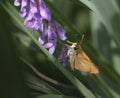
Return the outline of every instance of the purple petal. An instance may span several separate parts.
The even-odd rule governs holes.
[[[51,42],[47,42],[49,43],[45,43],[44,46],[45,48],[49,48],[53,46],[53,43]]]
[[[46,40],[47,34],[47,30],[45,26],[43,30],[45,32],[41,32],[40,30],[41,35],[38,40],[41,44],[44,44]]]
[[[36,0],[31,0],[30,5],[30,9],[31,13],[36,13],[38,10],[37,6],[37,2],[34,1]]]
[[[48,31],[46,26],[45,26],[41,28],[39,28],[40,34],[41,32],[41,37],[44,39],[46,39],[48,35]],[[42,25],[41,23],[42,27],[44,24]],[[40,25],[40,27],[41,27],[41,26]]]
[[[48,34],[48,30],[47,26],[43,21],[44,20],[40,20],[42,21],[39,28],[39,30],[42,34],[43,37],[46,37]]]
[[[28,11],[27,11],[29,6],[28,5],[28,0],[22,0],[21,4],[20,15],[21,17],[25,17],[26,16]]]
[[[52,47],[49,48],[49,51],[52,55],[54,53],[56,46],[56,44],[57,40],[55,38],[54,40],[50,40],[47,42],[51,42],[53,44]]]
[[[57,37],[56,33],[56,29],[53,23],[50,23],[48,27],[48,40],[56,39]]]
[[[35,28],[33,29],[38,30],[39,29],[41,24],[43,24],[42,21],[41,15],[40,17],[38,13],[37,13],[35,14],[34,15],[34,20],[35,20],[33,25],[32,28]]]
[[[57,32],[58,35],[61,40],[66,40],[67,38],[65,34],[67,33],[65,31],[58,22],[55,22],[56,26]]]
[[[21,5],[23,7],[27,6],[28,2],[28,0],[22,0]]]
[[[58,55],[58,59],[60,62],[61,63],[64,65],[66,65],[67,61],[67,51],[68,51],[66,46],[64,45],[63,44],[62,50],[59,56]]]
[[[52,55],[54,53],[55,49],[56,46],[51,46],[53,47],[49,48],[49,51]]]
[[[15,0],[14,3],[15,6],[20,6],[21,2],[21,0]]]
[[[29,5],[28,4],[28,0],[22,0],[21,5],[20,13],[19,13],[21,17],[25,17],[27,14]]]
[[[44,32],[45,28],[45,23],[44,25],[43,20],[40,21],[42,21],[40,25],[39,30],[40,32]]]
[[[39,42],[43,45],[45,43],[45,39],[44,39],[40,37],[38,38],[38,42]]]
[[[44,0],[39,0],[40,9],[40,13],[43,19],[45,19],[49,21],[51,20],[51,14],[49,10],[45,5],[43,1]]]
[[[32,18],[32,13],[29,12],[27,17],[26,18],[24,22],[24,25],[27,27],[32,27],[33,23],[33,18],[32,20],[33,16]]]

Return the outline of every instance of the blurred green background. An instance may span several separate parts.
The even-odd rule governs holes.
[[[0,98],[49,98],[109,98],[120,98],[120,1],[118,0],[44,0],[45,4],[50,10],[52,14],[52,17],[60,23],[66,31],[68,39],[73,42],[80,41],[81,36],[83,33],[86,35],[82,44],[83,49],[88,55],[100,70],[100,73],[97,75],[93,75],[88,73],[84,73],[79,71],[72,71],[70,68],[69,62],[66,67],[62,67],[57,60],[57,58],[61,50],[62,43],[64,42],[58,41],[56,50],[53,57],[36,41],[39,36],[39,32],[24,27],[23,24],[24,19],[19,16],[19,7],[15,7],[13,4],[14,0],[4,0],[0,2],[0,53],[1,77],[0,81],[1,87],[0,85],[1,91]]]

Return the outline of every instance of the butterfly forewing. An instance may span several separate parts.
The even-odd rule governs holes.
[[[74,69],[86,72],[95,73],[99,73],[99,70],[98,69],[94,64],[89,58],[84,51],[80,48],[79,47],[76,51],[76,57],[74,57],[74,65],[73,63]]]

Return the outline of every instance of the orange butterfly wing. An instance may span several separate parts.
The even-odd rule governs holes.
[[[84,51],[80,48],[77,50],[76,51],[76,55],[74,56],[77,56],[72,59],[74,59],[73,63],[75,64],[72,64],[72,65],[74,69],[86,72],[95,73],[93,74],[99,73],[99,70],[89,58]]]

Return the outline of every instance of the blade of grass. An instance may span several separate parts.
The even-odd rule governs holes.
[[[25,78],[25,80],[28,86],[32,89],[43,92],[49,94],[57,94],[64,95],[62,93],[52,86],[50,85],[46,82],[32,74],[28,73],[24,74],[26,75]]]

